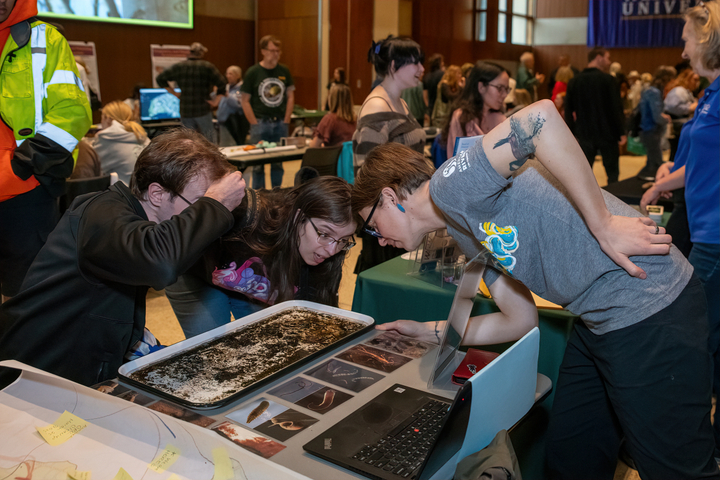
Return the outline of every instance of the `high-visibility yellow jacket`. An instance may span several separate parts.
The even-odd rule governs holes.
[[[66,40],[54,27],[34,18],[12,25],[0,57],[0,119],[11,130],[14,138],[10,138],[7,129],[0,125],[5,131],[0,140],[0,202],[31,190],[41,183],[54,196],[62,195],[64,188],[64,179],[71,175],[77,155],[76,147],[91,125],[91,110],[76,65],[72,52]]]

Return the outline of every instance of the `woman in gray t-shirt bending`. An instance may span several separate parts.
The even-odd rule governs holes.
[[[364,230],[386,244],[413,250],[429,232],[446,227],[468,257],[484,252],[488,266],[484,278],[500,311],[472,318],[462,342],[467,345],[484,345],[516,340],[537,324],[537,312],[529,290],[579,315],[560,369],[547,442],[547,460],[554,479],[613,478],[620,441],[624,437],[642,478],[720,478],[713,456],[714,441],[710,420],[711,366],[707,348],[707,317],[703,290],[687,261],[672,244],[664,229],[598,187],[581,149],[551,102],[541,101],[521,111],[477,141],[473,147],[449,160],[436,171],[418,154],[401,145],[382,145],[370,152],[357,175],[352,208],[364,218]],[[435,342],[440,322],[420,323],[402,320],[377,327]]]

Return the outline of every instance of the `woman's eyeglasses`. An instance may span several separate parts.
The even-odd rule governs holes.
[[[320,245],[327,246],[336,243],[341,250],[346,251],[355,246],[356,243],[353,236],[351,239],[337,239],[327,234],[320,232],[312,220],[308,216],[308,220],[315,230],[318,236],[318,242]]]
[[[379,239],[384,237],[380,233],[373,228],[368,225],[379,203],[381,197],[378,197],[378,199],[373,206],[365,222],[362,227],[362,230],[368,234]]]
[[[501,85],[497,85],[490,83],[486,84],[495,88],[496,88],[501,94],[506,95],[510,92],[510,88],[506,86]]]

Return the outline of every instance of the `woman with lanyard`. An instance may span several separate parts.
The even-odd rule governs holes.
[[[716,394],[720,393],[720,294],[720,202],[720,92],[720,5],[715,1],[707,1],[686,11],[683,38],[685,42],[683,58],[689,59],[693,70],[711,82],[696,107],[694,116],[682,129],[672,173],[663,166],[658,171],[656,182],[642,197],[641,206],[643,212],[648,204],[655,204],[660,196],[684,186],[688,221],[693,245],[688,259],[695,269],[695,273],[704,283],[708,306],[708,316],[710,329],[709,348],[714,360],[713,390]],[[716,409],[714,428],[716,447],[716,457],[720,457],[720,409]]]

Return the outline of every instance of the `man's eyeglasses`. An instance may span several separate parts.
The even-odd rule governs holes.
[[[341,250],[346,251],[355,246],[356,243],[353,236],[351,239],[337,239],[325,233],[320,232],[312,221],[308,216],[308,220],[315,230],[318,236],[318,242],[320,245],[327,246],[336,243]]]
[[[501,94],[506,95],[510,92],[510,88],[502,85],[497,85],[490,83],[486,84],[495,88],[496,88]]]
[[[370,235],[379,239],[384,237],[380,233],[373,228],[368,225],[379,203],[381,197],[378,197],[378,199],[373,206],[365,222],[361,229]]]
[[[272,53],[281,53],[281,50],[279,49],[272,49],[266,48],[262,50],[265,50]]]
[[[190,202],[184,197],[180,194],[178,193],[175,194],[179,197],[185,202],[189,205],[192,205],[192,203]]]

